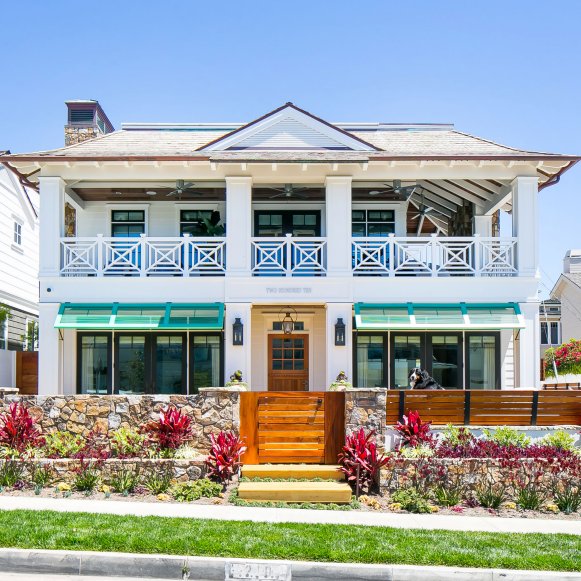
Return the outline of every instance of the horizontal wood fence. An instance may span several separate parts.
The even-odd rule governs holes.
[[[400,390],[387,392],[386,411],[386,425],[393,425],[411,410],[418,411],[423,421],[431,421],[435,425],[444,425],[450,423],[462,425],[497,426],[501,425],[524,426],[581,425],[581,391],[559,390],[517,390],[487,391],[466,390],[424,391]]]
[[[19,390],[19,393],[23,395],[36,395],[38,392],[38,352],[16,352],[16,386]]]

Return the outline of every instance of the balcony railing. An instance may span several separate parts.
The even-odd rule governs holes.
[[[207,275],[224,276],[226,267],[225,262],[225,238],[157,237],[122,238],[97,236],[89,238],[61,238],[60,244],[61,252],[61,276],[182,276],[186,277]]]
[[[354,275],[367,276],[373,275],[386,276],[430,276],[434,277],[451,276],[517,276],[516,259],[516,238],[479,237],[441,237],[433,236],[429,238],[413,237],[396,237],[392,235],[386,238],[353,238],[352,247]]]
[[[325,238],[300,237],[289,237],[284,238],[276,237],[258,237],[252,239],[252,276],[326,276],[326,258],[327,242]]]

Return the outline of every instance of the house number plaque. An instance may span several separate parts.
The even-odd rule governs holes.
[[[291,581],[291,569],[290,565],[284,564],[248,563],[226,563],[225,581],[239,581],[243,580],[262,581]]]

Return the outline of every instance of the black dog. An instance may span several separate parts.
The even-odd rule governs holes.
[[[445,389],[439,385],[426,371],[419,368],[414,368],[411,372],[409,377],[410,385],[411,389],[434,390],[440,390]]]

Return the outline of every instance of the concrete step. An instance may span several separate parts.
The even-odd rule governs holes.
[[[344,476],[337,465],[299,464],[262,464],[260,465],[244,465],[242,469],[242,476],[250,478],[295,479],[310,479],[319,478],[323,479],[344,480]]]
[[[253,501],[294,502],[333,503],[347,503],[351,501],[352,492],[349,484],[338,482],[240,482],[238,490],[239,497],[246,500]]]

